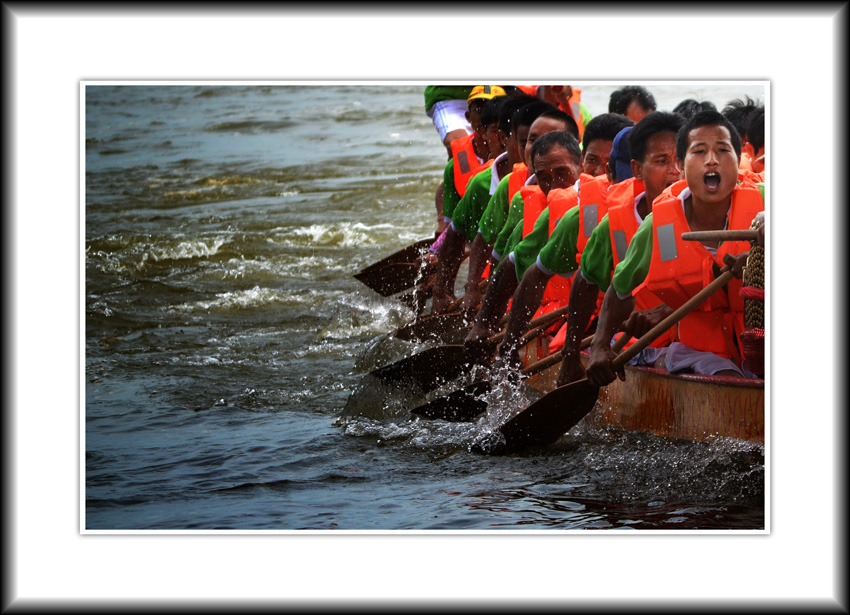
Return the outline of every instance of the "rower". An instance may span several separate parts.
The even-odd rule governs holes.
[[[424,91],[426,113],[433,123],[447,152],[448,157],[451,158],[451,142],[457,139],[465,137],[472,132],[472,127],[467,117],[468,109],[468,98],[474,86],[450,86],[428,85]],[[437,229],[435,234],[438,235],[446,228],[443,219],[443,201],[444,185],[441,181],[435,193],[435,202],[438,219]]]
[[[462,260],[463,234],[459,232],[450,226],[446,231],[446,238],[444,242],[449,242],[445,250],[441,246],[440,253],[440,260],[445,262],[437,271],[437,280],[434,286],[432,305],[432,314],[439,314],[444,312],[447,305],[452,302],[454,295],[453,291],[457,270]],[[564,130],[568,128],[572,119],[562,112],[546,103],[540,102],[545,110],[532,125],[532,129],[537,124],[537,130],[533,134],[530,128],[526,142],[520,142],[519,146],[529,149],[528,141],[539,135],[552,130]],[[451,224],[451,219],[447,217],[447,221]]]
[[[748,129],[749,119],[753,112],[757,110],[758,106],[749,96],[745,96],[744,99],[734,99],[728,102],[721,112],[733,125],[738,132],[741,139],[742,145],[741,162],[738,170],[743,173],[752,172],[752,155],[747,147],[748,141]]]
[[[651,112],[656,111],[657,105],[654,97],[644,86],[625,86],[612,92],[609,98],[608,112],[623,115],[631,119],[634,123],[638,122]]]
[[[506,146],[509,152],[514,151],[519,161],[513,165],[512,171],[500,181],[478,221],[469,257],[468,275],[460,308],[466,315],[473,316],[483,297],[479,289],[480,279],[489,263],[491,276],[500,260],[493,255],[494,245],[507,219],[513,198],[521,200],[522,196],[516,196],[529,180],[529,169],[526,163],[525,153],[529,130],[534,121],[542,114],[556,109],[553,105],[525,96],[526,104],[516,109],[509,119],[505,117],[500,118],[500,130],[505,130],[507,137]]]
[[[527,159],[531,162],[537,179],[537,186],[527,186],[528,207],[535,207],[539,211],[545,208],[546,197],[551,190],[567,188],[575,184],[580,174],[581,150],[574,135],[565,131],[547,131],[538,137],[537,130],[543,131],[550,119],[541,117],[532,125],[529,138]],[[504,313],[508,303],[517,285],[516,270],[511,259],[505,258],[496,269],[470,333],[464,343],[474,357],[486,346],[485,341],[495,332],[498,321]]]
[[[765,110],[763,106],[759,106],[748,118],[748,135],[750,136],[746,145],[746,151],[750,154],[752,170],[757,176],[757,180],[764,181],[766,172],[764,127],[765,125]]]
[[[716,111],[702,111],[693,116],[677,134],[676,154],[685,178],[669,187],[654,201],[652,213],[646,217],[634,235],[623,261],[618,264],[603,303],[587,369],[587,379],[593,386],[604,387],[616,378],[625,379],[625,370],[612,371],[611,362],[615,356],[610,346],[613,335],[626,322],[625,334],[633,335],[627,320],[635,305],[634,292],[642,283],[672,309],[678,308],[718,275],[725,254],[734,257],[733,273],[737,278],[678,323],[676,332],[677,342],[651,353],[646,348],[644,361],[672,373],[691,372],[703,374],[755,377],[742,363],[740,334],[743,330],[743,301],[739,295],[741,273],[749,251],[749,243],[740,241],[683,241],[682,232],[749,228],[756,214],[765,208],[760,187],[749,181],[738,182],[741,147],[740,137],[730,121]]]
[[[508,140],[504,132],[499,127],[500,119],[505,117],[502,112],[502,107],[507,106],[508,119],[512,112],[527,102],[527,96],[515,97],[498,96],[486,102],[481,114],[481,120],[489,152],[489,164],[482,165],[469,181],[465,193],[456,206],[439,248],[435,286],[435,294],[432,306],[433,314],[444,311],[445,304],[453,299],[453,291],[458,270],[463,260],[465,244],[473,239],[479,219],[500,181],[510,173],[516,163],[520,162],[516,146],[507,150]],[[479,270],[476,287],[483,272]]]
[[[609,164],[612,182],[634,180],[631,192],[620,191],[620,199],[609,191],[608,212],[593,232],[581,257],[581,263],[571,289],[568,318],[563,341],[563,359],[556,386],[561,386],[585,377],[580,360],[580,342],[597,307],[599,295],[607,291],[615,267],[624,256],[638,226],[652,210],[652,203],[665,189],[681,179],[675,150],[677,132],[686,122],[681,115],[665,112],[652,112],[623,138],[622,132],[616,139]],[[635,292],[636,311],[629,317],[634,321],[640,320],[643,324],[630,327],[638,337],[648,331],[647,323],[657,321],[655,316],[666,317],[672,310],[644,287]],[[547,273],[571,272],[571,263],[563,259],[561,246],[563,233],[556,230],[549,244],[542,249],[536,266]],[[672,337],[668,333],[652,343],[652,347],[663,347],[672,342]],[[550,352],[559,349],[554,342],[550,347]]]
[[[605,213],[604,196],[610,183],[605,175],[613,140],[622,129],[633,124],[630,120],[622,115],[606,113],[596,117],[586,126],[581,161],[582,174],[575,185],[569,185],[565,194],[555,191],[549,193],[546,204],[539,209],[523,208],[518,215],[508,221],[517,220],[508,236],[506,244],[513,277],[504,274],[502,283],[506,288],[492,291],[508,297],[499,304],[503,314],[512,295],[518,300],[512,307],[500,353],[513,368],[517,366],[516,344],[543,299],[546,303],[537,315],[566,303],[569,298],[569,280],[559,279],[557,285],[547,288],[549,277],[530,279],[521,291],[517,287],[534,264],[541,249],[546,243],[555,227],[566,220],[578,225],[583,220],[587,221],[587,236],[578,245],[579,250],[583,249],[587,237]],[[475,324],[466,341],[473,355],[481,337],[486,339],[488,330]],[[579,217],[577,195],[584,191],[584,217]],[[517,312],[518,305],[523,308]],[[576,263],[573,259],[573,270]]]

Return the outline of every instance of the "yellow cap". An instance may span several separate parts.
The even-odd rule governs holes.
[[[502,87],[493,85],[495,86],[475,86],[472,90],[468,98],[468,103],[476,99],[491,99],[497,96],[505,96],[506,92]]]

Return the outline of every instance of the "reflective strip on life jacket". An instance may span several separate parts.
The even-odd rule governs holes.
[[[579,205],[581,209],[579,220],[579,231],[577,244],[579,259],[593,231],[607,212],[607,193],[611,184],[606,176],[593,177],[582,173],[579,189]]]

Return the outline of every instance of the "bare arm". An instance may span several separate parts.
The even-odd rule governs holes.
[[[445,230],[445,238],[440,248],[436,279],[433,290],[432,314],[442,314],[454,298],[454,285],[458,269],[464,257],[465,236],[450,227]]]
[[[520,363],[518,349],[519,340],[526,331],[533,315],[540,306],[547,284],[551,276],[546,274],[533,264],[527,270],[514,294],[510,315],[505,328],[505,336],[500,347],[500,353],[501,361],[514,368],[518,367]]]
[[[580,361],[580,351],[581,341],[596,307],[599,290],[597,286],[584,279],[580,272],[576,272],[573,281],[570,295],[566,337],[563,350],[563,359],[556,386],[561,386],[580,379],[584,377],[585,373]]]
[[[487,265],[493,247],[487,244],[479,232],[473,242],[469,259],[468,276],[465,286],[465,294],[460,307],[461,311],[467,314],[471,314],[477,307],[482,299],[482,294],[479,290],[479,286],[483,272]]]
[[[474,322],[472,329],[464,341],[464,345],[471,356],[477,360],[483,357],[482,353],[485,349],[484,341],[497,332],[500,319],[505,313],[508,304],[519,283],[516,277],[516,271],[512,262],[508,261],[496,271],[487,289],[481,308]]]
[[[623,369],[615,373],[610,363],[617,354],[610,347],[611,340],[622,324],[630,315],[634,307],[634,299],[631,295],[622,300],[618,297],[613,285],[610,285],[606,293],[601,311],[597,328],[591,347],[591,358],[587,370],[588,381],[593,385],[599,387],[605,386],[619,376],[621,380],[625,380],[625,373]]]

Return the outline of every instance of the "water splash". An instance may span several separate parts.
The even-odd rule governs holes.
[[[491,389],[477,398],[487,404],[487,411],[476,423],[469,449],[487,453],[494,452],[503,447],[506,443],[500,429],[510,418],[529,405],[529,401],[518,371],[507,366],[499,365],[487,370],[487,378],[491,383]]]

